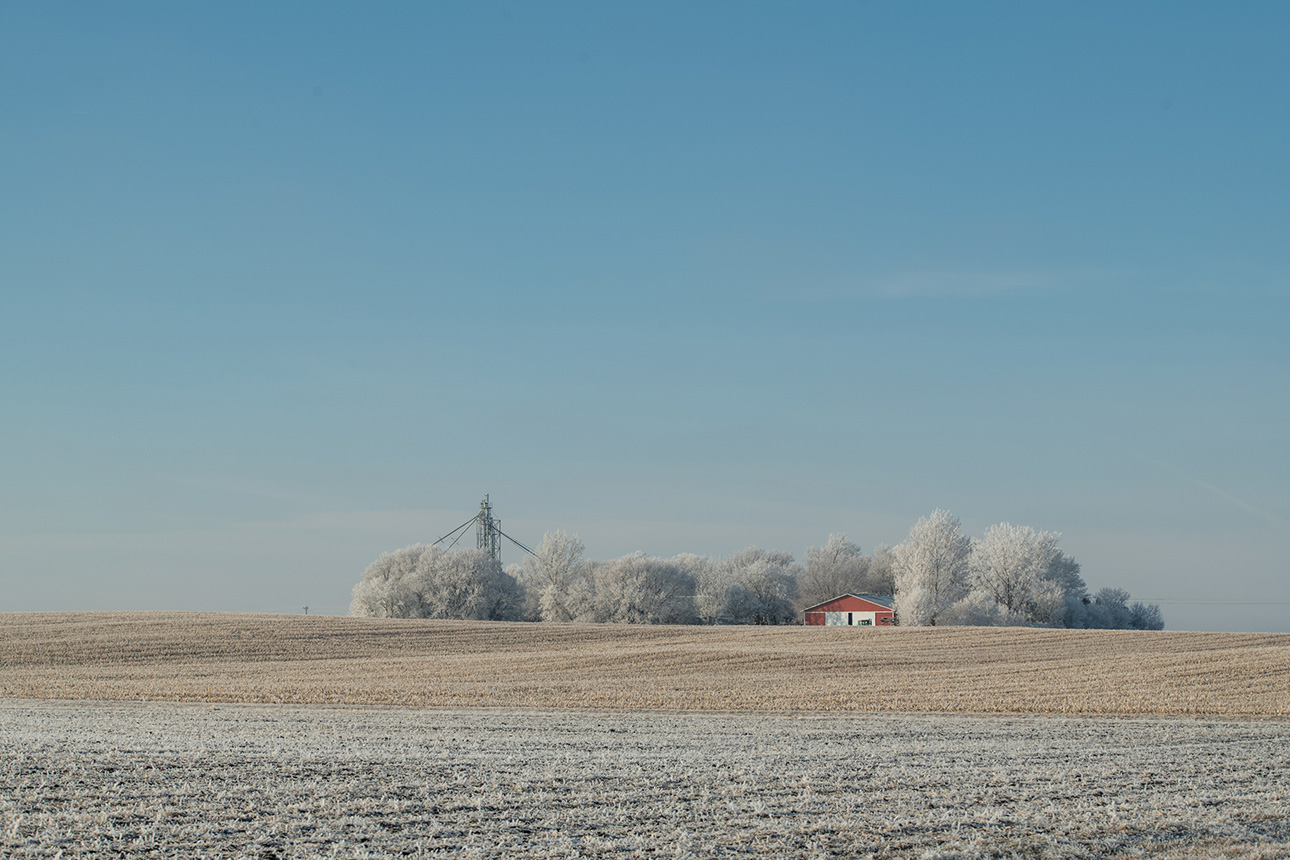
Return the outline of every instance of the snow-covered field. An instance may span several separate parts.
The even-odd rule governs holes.
[[[1223,857],[1290,857],[1290,725],[1284,721],[1030,716],[878,715],[468,710],[302,706],[39,702],[0,699],[0,856],[11,857],[657,857]]]

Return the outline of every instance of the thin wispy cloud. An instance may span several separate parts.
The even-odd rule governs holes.
[[[167,473],[157,475],[158,480],[171,484],[208,492],[220,493],[274,501],[320,506],[334,504],[336,499],[326,495],[301,491],[282,483],[240,475],[196,474]]]
[[[1244,511],[1268,523],[1282,532],[1290,532],[1290,522],[1274,513],[1261,509],[1215,485],[1195,477],[1175,465],[1141,454],[1136,454],[1139,458],[1162,468],[1205,490]]]
[[[1075,269],[1053,271],[1031,270],[976,271],[966,270],[931,270],[902,272],[885,275],[863,276],[845,280],[833,279],[806,284],[797,283],[777,292],[796,301],[839,301],[863,298],[984,298],[1032,293],[1044,293],[1104,286],[1123,278],[1126,273],[1108,269]]]
[[[396,509],[372,511],[342,511],[316,512],[280,520],[266,520],[244,523],[247,528],[266,531],[343,531],[358,534],[386,534],[423,533],[426,541],[437,539],[439,535],[435,533],[442,523],[462,519],[468,515],[461,512],[444,509]]]
[[[1051,290],[1065,283],[1067,279],[1054,273],[1038,272],[932,272],[912,272],[870,282],[866,291],[890,297],[939,297],[943,296],[984,297],[1038,290]]]

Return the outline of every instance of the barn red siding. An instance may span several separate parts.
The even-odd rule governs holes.
[[[825,614],[829,612],[871,612],[875,614],[874,625],[879,626],[889,626],[894,624],[894,611],[889,607],[852,595],[846,595],[807,609],[804,616],[804,624],[820,626],[825,625]]]

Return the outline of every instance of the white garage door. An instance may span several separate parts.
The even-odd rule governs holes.
[[[876,622],[876,612],[825,612],[825,626],[873,626]]]

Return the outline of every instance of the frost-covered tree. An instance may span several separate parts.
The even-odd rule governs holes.
[[[1067,598],[1082,600],[1088,596],[1087,586],[1081,575],[1081,566],[1076,560],[1059,550],[1045,574],[1045,578],[1060,585]]]
[[[1163,616],[1158,605],[1154,604],[1145,604],[1136,600],[1130,607],[1130,629],[1147,630],[1164,630]]]
[[[594,586],[589,573],[589,568],[583,558],[584,545],[577,535],[570,535],[561,530],[544,534],[533,555],[525,557],[521,570],[521,580],[527,592],[529,616],[545,621],[563,621],[589,620],[594,616],[595,606]]]
[[[726,596],[728,589],[726,571],[709,557],[688,553],[684,553],[673,557],[669,561],[676,565],[695,581],[695,611],[703,623],[712,624],[724,613]]]
[[[893,548],[885,544],[877,546],[868,562],[869,589],[871,593],[881,595],[893,595],[895,591],[895,578],[896,560]]]
[[[1131,596],[1129,592],[1119,588],[1107,587],[1099,590],[1092,598],[1088,606],[1083,626],[1095,629],[1120,629],[1127,628],[1131,619],[1131,611],[1128,605]]]
[[[939,620],[942,625],[987,626],[1002,626],[1010,623],[1009,619],[995,599],[983,590],[972,591],[943,612]]]
[[[722,581],[725,587],[725,599],[722,614],[730,617],[737,623],[778,623],[793,620],[798,578],[803,570],[790,553],[762,549],[752,546],[723,560],[720,564]]]
[[[870,575],[870,559],[863,555],[859,546],[847,539],[845,534],[830,534],[825,546],[809,547],[805,554],[805,569],[798,581],[798,608],[809,607],[848,593],[870,593],[872,586]]]
[[[353,591],[350,615],[374,617],[433,618],[489,620],[512,620],[518,618],[522,609],[522,594],[514,578],[502,570],[501,565],[484,550],[446,550],[437,546],[415,545],[383,555],[370,565]]]
[[[597,620],[630,623],[692,623],[698,619],[695,609],[695,581],[688,573],[675,563],[639,552],[593,567]]]
[[[423,555],[417,571],[417,579],[421,585],[422,617],[464,619],[514,619],[518,614],[520,595],[513,578],[505,574],[498,562],[482,549],[443,550],[433,547]]]
[[[419,544],[391,552],[384,553],[366,569],[360,581],[352,591],[351,615],[365,617],[406,618],[419,616],[421,602],[419,593],[414,586],[414,576],[417,565],[427,546]]]
[[[1163,616],[1158,605],[1139,602],[1130,603],[1131,595],[1124,588],[1101,588],[1093,597],[1068,602],[1069,606],[1066,626],[1075,628],[1160,630],[1164,628]]]
[[[900,623],[907,625],[935,625],[942,614],[967,594],[966,580],[971,540],[962,534],[959,520],[946,511],[937,508],[929,517],[920,518],[912,528],[905,542],[894,548],[895,565],[896,604]]]
[[[1027,526],[1017,526],[1004,522],[987,528],[982,540],[974,543],[969,563],[969,584],[973,590],[983,592],[994,600],[1011,623],[1049,623],[1065,609],[1065,593],[1061,586],[1046,577],[1059,553],[1057,545],[1061,535],[1050,532],[1038,532]]]

